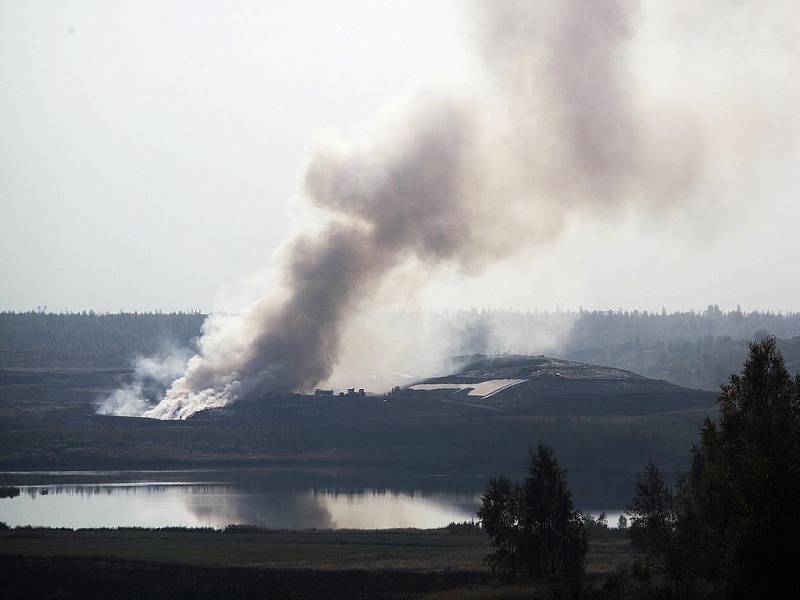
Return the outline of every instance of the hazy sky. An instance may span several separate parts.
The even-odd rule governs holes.
[[[0,1],[0,309],[119,310],[230,308],[229,294],[239,280],[269,267],[272,255],[306,213],[298,207],[298,180],[314,138],[331,129],[350,131],[399,94],[418,87],[485,88],[472,27],[470,2],[419,1],[255,2]],[[676,309],[710,304],[800,310],[800,212],[798,175],[798,18],[790,2],[747,3],[717,0],[695,10],[692,2],[642,3],[629,54],[634,83],[645,96],[683,103],[716,135],[699,156],[727,156],[711,165],[709,183],[654,217],[631,210],[606,214],[574,214],[557,242],[533,249],[472,279],[442,270],[416,294],[403,294],[402,303],[416,307],[631,307]]]

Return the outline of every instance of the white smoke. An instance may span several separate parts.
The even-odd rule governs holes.
[[[141,416],[153,406],[145,398],[143,386],[139,381],[126,385],[114,391],[109,395],[101,400],[97,408],[97,414],[113,415],[130,417]]]
[[[168,386],[183,373],[193,352],[187,348],[177,346],[173,344],[165,343],[157,354],[150,356],[138,356],[134,359],[132,381],[102,398],[97,406],[97,413],[102,414],[125,416],[141,416],[147,411],[153,408],[154,404],[147,396],[157,394],[162,395]]]

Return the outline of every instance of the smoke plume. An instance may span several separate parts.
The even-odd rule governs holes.
[[[224,406],[247,394],[308,390],[331,377],[342,349],[342,339],[351,320],[396,269],[411,262],[424,271],[447,265],[470,275],[525,248],[553,240],[573,213],[614,214],[631,205],[642,211],[659,211],[688,197],[701,174],[705,148],[703,134],[677,106],[648,105],[635,93],[629,48],[640,17],[638,5],[628,0],[555,0],[540,2],[507,0],[482,3],[476,6],[478,38],[489,94],[420,93],[393,104],[361,138],[322,143],[309,159],[302,179],[302,195],[327,218],[324,226],[299,232],[283,247],[278,258],[280,284],[235,317],[210,318],[198,349],[158,405],[145,412],[145,416],[168,419],[185,418],[204,408]]]
[[[152,407],[147,399],[155,394],[163,394],[166,388],[185,371],[187,362],[192,355],[189,349],[177,345],[169,341],[164,341],[156,354],[150,357],[138,356],[133,361],[133,374],[131,382],[117,389],[101,401],[97,409],[98,414],[105,414],[123,416],[140,416]]]

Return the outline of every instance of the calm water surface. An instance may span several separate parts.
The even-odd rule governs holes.
[[[28,525],[77,528],[131,526],[158,527],[179,525],[221,527],[231,523],[250,524],[273,528],[351,528],[438,527],[452,522],[473,519],[479,503],[479,489],[443,489],[434,482],[403,489],[371,488],[343,481],[340,485],[323,476],[318,484],[309,482],[307,474],[295,479],[285,474],[219,471],[187,472],[88,472],[2,473],[3,483],[20,486],[21,494],[14,498],[0,499],[0,519],[10,526]]]
[[[272,528],[347,528],[370,529],[415,527],[420,528],[442,527],[451,522],[474,519],[479,506],[483,481],[446,478],[412,478],[395,487],[365,484],[364,477],[348,477],[327,473],[300,473],[248,470],[221,471],[158,471],[118,472],[89,471],[75,472],[0,473],[0,483],[19,486],[22,493],[18,497],[0,499],[0,520],[11,526],[26,525],[76,528],[134,526],[151,527],[180,526],[221,528],[228,524],[250,524]],[[610,524],[615,524],[620,511],[608,511]]]

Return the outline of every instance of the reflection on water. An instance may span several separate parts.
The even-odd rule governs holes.
[[[75,528],[133,526],[152,527],[175,526],[207,526],[219,528],[232,523],[253,524],[265,527],[301,529],[316,528],[350,528],[441,527],[451,522],[473,519],[480,500],[477,491],[463,492],[431,490],[334,489],[315,487],[294,487],[251,478],[246,481],[223,482],[210,480],[136,481],[111,481],[99,483],[70,483],[21,485],[21,496],[0,501],[0,520],[11,526],[29,525]]]
[[[221,528],[228,524],[251,524],[269,528],[312,529],[356,528],[361,529],[442,527],[453,521],[473,520],[479,505],[483,481],[436,478],[405,480],[395,477],[399,489],[365,485],[365,479],[384,482],[380,476],[344,478],[337,474],[233,470],[229,471],[197,471],[0,473],[0,483],[20,486],[21,493],[17,498],[0,499],[0,520],[11,526],[27,525],[76,528],[137,526],[144,527],[184,526]],[[621,511],[607,511],[609,525],[615,526]]]

